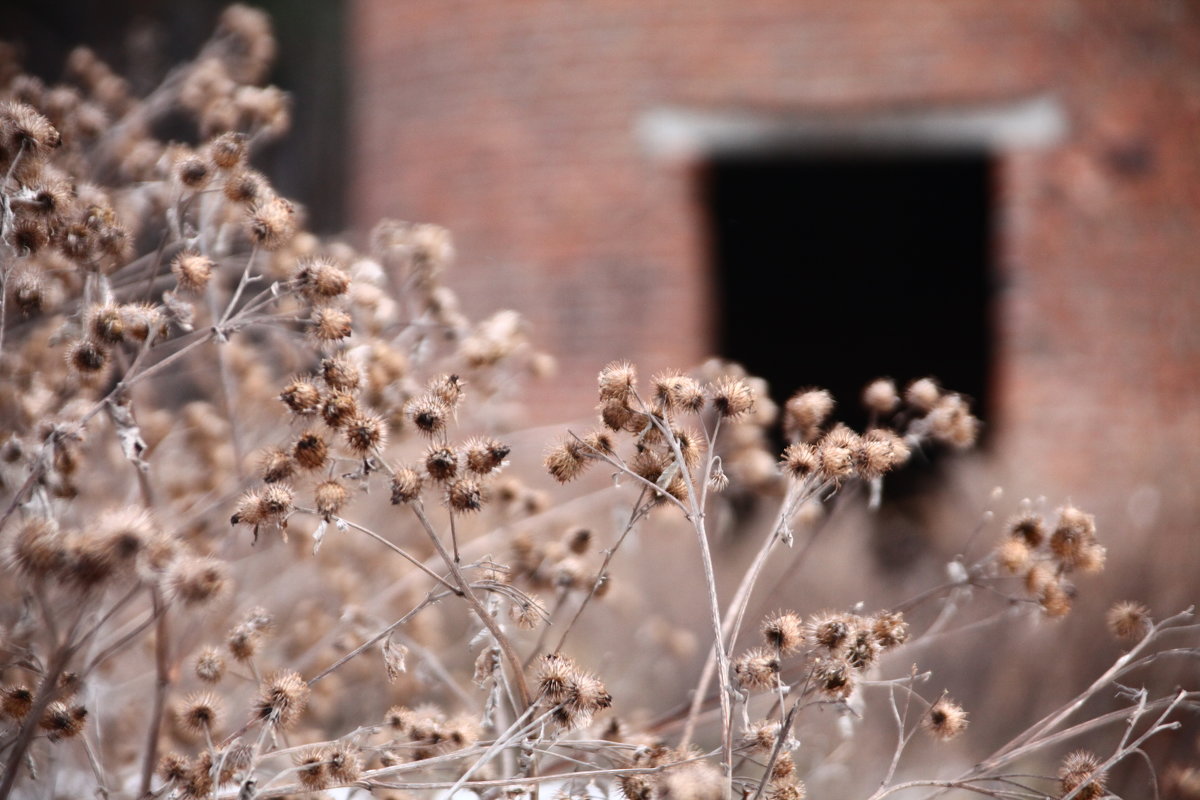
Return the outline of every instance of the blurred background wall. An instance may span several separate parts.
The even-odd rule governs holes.
[[[930,373],[979,400],[1009,487],[1092,504],[1115,538],[1154,530],[1157,541],[1195,565],[1200,461],[1200,7],[1180,2],[905,0],[872,3],[706,0],[685,3],[357,0],[347,5],[351,137],[349,217],[361,226],[382,215],[435,221],[452,229],[460,253],[457,284],[471,313],[504,306],[520,309],[561,364],[560,377],[537,391],[542,418],[578,417],[593,406],[593,374],[608,358],[631,358],[646,369],[686,365],[714,352],[735,358],[771,379],[781,397],[802,384],[827,385],[849,406],[861,385],[879,373],[904,381]],[[1169,593],[1196,600],[1189,578]]]

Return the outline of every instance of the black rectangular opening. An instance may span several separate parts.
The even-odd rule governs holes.
[[[946,387],[970,396],[985,421],[992,350],[990,316],[990,158],[984,154],[879,154],[721,157],[712,161],[707,193],[715,252],[720,352],[768,380],[779,402],[804,385],[829,389],[838,401],[838,417],[859,430],[867,420],[858,398],[864,385],[876,376],[892,376],[901,387],[911,379],[933,375]]]

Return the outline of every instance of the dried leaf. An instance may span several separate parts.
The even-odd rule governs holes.
[[[123,402],[109,401],[106,406],[110,418],[115,426],[118,439],[125,457],[141,471],[148,471],[150,465],[141,458],[148,446],[142,437],[138,426],[133,416],[132,409],[129,400]]]
[[[401,674],[406,672],[406,666],[405,659],[408,652],[408,648],[394,639],[395,634],[391,633],[384,642],[382,648],[385,666],[389,683],[395,683]]]

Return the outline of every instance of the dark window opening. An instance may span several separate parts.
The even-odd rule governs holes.
[[[712,163],[708,188],[715,252],[720,352],[770,381],[775,400],[782,403],[798,388],[816,385],[830,390],[838,402],[836,416],[860,431],[867,420],[859,399],[864,385],[877,376],[892,376],[902,388],[911,379],[934,375],[943,386],[971,397],[977,414],[986,421],[991,356],[989,244],[990,211],[989,158],[982,154],[721,157]]]

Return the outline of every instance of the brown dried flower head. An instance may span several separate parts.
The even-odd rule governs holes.
[[[733,661],[733,672],[739,684],[743,689],[751,691],[772,689],[777,685],[780,668],[779,652],[763,648],[754,648],[744,653]]]
[[[310,380],[306,378],[293,378],[281,393],[280,398],[295,415],[308,415],[315,414],[320,409],[322,397],[320,389]]]
[[[314,501],[317,511],[328,519],[332,516],[339,514],[349,497],[349,492],[345,485],[334,479],[330,479],[318,484],[314,489]]]
[[[708,388],[712,400],[713,406],[720,415],[725,418],[734,419],[753,410],[755,403],[755,397],[753,391],[744,379],[724,375]]]
[[[314,431],[305,431],[296,441],[292,448],[292,456],[300,467],[307,470],[317,470],[323,468],[328,460],[328,445],[320,434]]]
[[[1133,601],[1121,601],[1114,604],[1107,613],[1106,620],[1109,630],[1115,638],[1125,642],[1132,643],[1139,641],[1149,633],[1152,626],[1152,621],[1147,606]]]
[[[510,447],[489,437],[477,437],[466,442],[463,446],[464,459],[467,471],[480,475],[488,475],[501,467],[511,451]]]
[[[171,269],[180,291],[195,294],[202,292],[208,284],[216,268],[215,263],[209,258],[193,250],[186,250],[179,253],[171,262]]]
[[[929,709],[922,719],[922,725],[927,732],[935,738],[944,741],[955,738],[965,730],[968,724],[967,713],[947,696],[943,694]]]
[[[808,389],[796,392],[785,404],[783,425],[785,434],[790,440],[810,442],[817,438],[820,428],[831,413],[835,405],[832,395],[824,389]]]
[[[805,644],[805,625],[801,617],[794,612],[788,611],[777,613],[765,619],[762,625],[761,631],[768,645],[784,655],[788,655],[797,651]]]
[[[636,370],[632,364],[626,361],[615,361],[606,365],[600,372],[598,378],[600,400],[603,402],[612,401],[624,405],[636,388]]]
[[[204,683],[213,684],[221,680],[225,672],[225,661],[219,650],[211,646],[206,646],[196,656],[193,669],[196,676]]]
[[[257,717],[281,728],[287,728],[297,721],[307,705],[310,693],[308,685],[297,672],[290,670],[283,670],[268,677],[262,685],[255,707]]]
[[[895,382],[889,378],[878,378],[867,385],[863,391],[862,399],[863,405],[870,411],[880,416],[890,414],[898,407],[900,400]]]
[[[178,709],[176,713],[178,721],[182,728],[196,734],[211,733],[217,725],[220,719],[222,710],[220,698],[210,692],[200,692],[189,695]]]
[[[294,234],[296,222],[294,208],[290,202],[278,196],[272,196],[262,200],[258,200],[247,209],[246,228],[247,234],[255,245],[266,250],[276,250],[287,244]]]
[[[395,470],[391,484],[391,504],[398,504],[411,502],[419,497],[423,484],[423,476],[417,471],[408,467],[403,467]]]
[[[1071,753],[1064,760],[1059,772],[1062,797],[1076,791],[1075,797],[1079,800],[1094,800],[1106,795],[1106,773],[1100,769],[1102,761],[1091,752],[1080,750]]]

